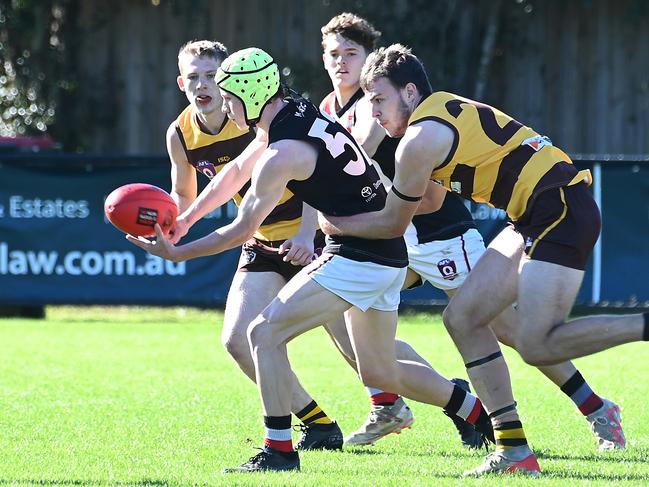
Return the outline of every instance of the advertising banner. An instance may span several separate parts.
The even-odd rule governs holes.
[[[0,304],[57,304],[61,303],[100,304],[211,305],[223,304],[238,258],[238,250],[181,263],[174,263],[151,256],[126,241],[124,235],[105,219],[103,209],[104,199],[115,187],[134,182],[146,182],[170,190],[169,164],[159,160],[131,162],[125,161],[68,161],[55,159],[48,164],[3,164],[1,168],[0,193]],[[196,238],[231,220],[236,213],[236,207],[228,206],[218,210],[193,228],[188,238]]]
[[[103,211],[104,198],[115,188],[127,183],[146,182],[170,190],[169,164],[166,158],[82,158],[78,156],[54,155],[0,159],[0,304],[21,305],[59,304],[119,304],[217,306],[224,304],[240,251],[234,249],[223,254],[180,263],[169,262],[149,255],[126,241],[123,235],[105,219]],[[599,257],[596,251],[587,270],[577,302],[588,305],[596,301],[606,304],[649,304],[649,287],[646,277],[649,273],[649,164],[616,162],[601,165],[599,197],[603,223]],[[507,224],[504,211],[471,203],[470,209],[487,244]],[[196,224],[186,239],[196,239],[231,221],[236,214],[236,208],[231,202]],[[427,285],[403,293],[403,303],[422,304],[446,299],[446,294]]]

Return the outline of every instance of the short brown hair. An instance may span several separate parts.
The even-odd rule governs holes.
[[[375,29],[374,26],[365,19],[351,13],[346,12],[333,17],[326,25],[321,28],[322,36],[322,46],[325,47],[325,38],[330,35],[338,34],[345,38],[355,42],[362,46],[369,52],[375,49],[377,40],[381,37],[381,32]]]
[[[385,77],[395,86],[399,88],[403,88],[409,83],[414,83],[422,97],[426,97],[432,93],[432,88],[424,67],[420,60],[411,52],[411,49],[399,44],[394,44],[386,48],[381,48],[371,53],[368,57],[362,69],[360,79],[360,84],[363,90],[367,90],[369,84],[379,78]]]
[[[217,41],[203,40],[192,40],[181,46],[178,55],[178,61],[179,71],[181,71],[181,60],[182,56],[187,55],[198,57],[210,57],[215,59],[216,61],[221,62],[229,56],[227,48],[221,43]]]

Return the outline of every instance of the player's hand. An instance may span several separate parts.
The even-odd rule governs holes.
[[[155,240],[149,240],[143,237],[138,237],[127,234],[125,239],[149,253],[171,261],[178,262],[183,260],[179,258],[179,253],[177,249],[164,234],[159,224],[155,224]]]
[[[309,238],[298,234],[282,243],[279,249],[279,254],[286,253],[283,258],[284,262],[289,262],[293,265],[298,266],[304,266],[312,262],[314,258],[314,242],[313,235]]]
[[[341,231],[339,229],[336,225],[336,217],[324,215],[320,212],[318,212],[318,223],[321,230],[325,235],[341,235]]]
[[[171,243],[175,245],[179,242],[181,238],[185,236],[188,232],[191,226],[187,219],[185,219],[182,215],[177,218],[175,222],[170,228],[166,235]]]

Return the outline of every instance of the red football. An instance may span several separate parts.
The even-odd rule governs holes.
[[[117,188],[108,195],[105,201],[104,210],[109,221],[120,230],[131,235],[148,237],[155,235],[154,226],[157,222],[165,232],[173,225],[178,214],[178,208],[175,202],[167,192],[160,188],[146,183],[132,183]]]

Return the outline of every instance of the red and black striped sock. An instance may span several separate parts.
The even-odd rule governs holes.
[[[584,416],[586,416],[599,409],[603,406],[603,401],[598,395],[594,393],[578,370],[560,389],[572,400]]]
[[[479,398],[467,392],[457,385],[455,385],[450,399],[448,403],[443,409],[450,415],[460,417],[472,425],[480,424],[490,421],[488,415],[484,409]]]
[[[389,406],[393,405],[398,400],[400,396],[396,394],[384,391],[379,389],[367,387],[368,392],[370,395],[371,401],[373,405],[380,405]]]
[[[265,435],[264,446],[266,446],[282,452],[292,452],[293,450],[291,431],[291,415],[285,416],[264,416]]]

